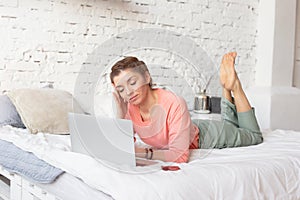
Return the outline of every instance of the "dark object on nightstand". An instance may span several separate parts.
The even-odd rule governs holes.
[[[221,101],[221,97],[213,97],[213,96],[209,98],[209,106],[211,113],[221,113],[221,107],[220,105]]]

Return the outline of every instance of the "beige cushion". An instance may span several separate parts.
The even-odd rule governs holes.
[[[18,89],[8,92],[7,94],[16,108],[25,126],[29,129],[31,133],[35,133],[40,132],[58,134],[69,134],[68,121],[68,112],[84,113],[80,105],[76,102],[71,94],[65,91],[53,89],[48,89]]]

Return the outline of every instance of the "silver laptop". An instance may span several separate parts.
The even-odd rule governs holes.
[[[107,161],[113,164],[122,165],[137,166],[141,166],[155,164],[158,162],[141,159],[135,157],[134,143],[133,132],[133,126],[132,121],[123,119],[109,118],[104,117],[87,115],[83,114],[69,113],[68,117],[69,121],[69,127],[71,139],[71,145],[72,151],[88,155],[98,160]]]

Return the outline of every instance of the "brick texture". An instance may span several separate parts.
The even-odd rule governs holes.
[[[254,84],[256,57],[256,49],[258,6],[259,0],[130,0],[118,0],[114,1],[106,0],[15,0],[9,1],[0,1],[0,33],[1,37],[0,64],[0,87],[1,91],[9,90],[22,87],[39,87],[50,82],[56,88],[63,89],[74,93],[76,78],[81,73],[91,74],[94,76],[96,72],[89,72],[81,69],[91,64],[89,56],[104,42],[118,34],[137,29],[148,28],[158,28],[173,31],[191,39],[206,51],[211,60],[218,66],[224,53],[235,50],[239,55],[237,62],[237,70],[242,80],[243,85],[247,87]],[[131,52],[153,65],[151,69],[155,81],[162,84],[166,82],[178,91],[186,91],[186,87],[192,88],[192,92],[197,92],[197,85],[203,85],[202,81],[207,79],[204,69],[201,78],[187,62],[178,56],[152,49]],[[108,69],[105,74],[98,74],[99,77],[105,77],[97,87],[97,94],[102,94],[111,90],[110,84],[107,78]],[[207,91],[214,95],[220,95],[216,69],[216,74]],[[184,97],[191,103],[193,94],[191,92]],[[82,85],[89,91],[89,77]]]

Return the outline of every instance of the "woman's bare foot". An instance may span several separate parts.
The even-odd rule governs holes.
[[[220,71],[220,81],[224,89],[223,90],[223,96],[231,102],[232,102],[232,96],[231,92],[232,92],[235,99],[234,98],[234,103],[238,112],[245,112],[250,110],[251,106],[244,92],[240,81],[236,73],[234,66],[234,62],[237,55],[237,53],[236,52],[232,52],[224,55],[222,61]]]
[[[235,52],[232,52],[225,54],[223,57],[220,69],[220,81],[223,88],[229,91],[234,91],[237,86],[240,83],[235,70],[234,65],[235,59],[237,55],[237,53]]]

